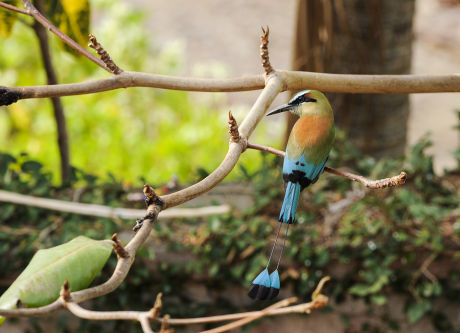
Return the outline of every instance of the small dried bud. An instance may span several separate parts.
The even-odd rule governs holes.
[[[270,64],[268,48],[269,39],[268,41],[269,33],[269,28],[267,25],[266,31],[262,26],[262,33],[264,34],[259,37],[261,38],[260,53],[263,67],[266,75],[268,75],[275,71],[274,70]]]
[[[117,236],[117,233],[114,233],[111,239],[115,243],[113,244],[114,250],[117,254],[118,257],[123,258],[128,258],[129,256],[129,254],[125,249],[119,240]]]
[[[239,132],[237,123],[230,110],[229,112],[229,117],[228,124],[229,128],[230,140],[233,142],[239,142],[241,138]]]
[[[69,281],[67,280],[66,279],[61,289],[60,294],[61,298],[66,302],[70,302],[71,301],[70,288]]]

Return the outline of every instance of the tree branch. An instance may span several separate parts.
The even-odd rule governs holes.
[[[64,212],[73,213],[81,215],[101,217],[115,219],[136,219],[145,214],[145,209],[138,209],[118,208],[107,206],[59,200],[30,196],[8,191],[0,190],[0,202],[6,202],[21,205],[31,206],[41,208]],[[229,213],[232,208],[228,205],[220,205],[218,206],[211,206],[196,208],[176,208],[161,212],[159,216],[163,219],[182,218],[189,218],[216,215]]]
[[[297,91],[304,89],[316,89],[325,92],[331,92],[379,94],[429,93],[450,92],[460,92],[460,74],[438,75],[370,75],[344,74],[336,74],[294,71],[278,71],[280,74],[286,86],[286,90]]]
[[[63,84],[52,86],[28,86],[11,88],[7,87],[0,87],[0,105],[7,105],[15,102],[19,99],[38,98],[43,98],[61,96],[69,96],[102,92],[117,89],[132,87],[148,87],[166,89],[193,91],[222,92],[248,91],[261,89],[266,85],[263,76],[259,75],[230,79],[209,79],[197,78],[175,77],[137,72],[125,71],[121,74],[104,79],[88,81],[80,83],[68,84]],[[6,98],[12,95],[17,95],[16,100],[10,100]]]
[[[285,300],[263,310],[223,316],[185,319],[171,319],[166,314],[163,318],[157,317],[159,310],[144,312],[127,311],[111,312],[100,312],[83,309],[77,303],[107,294],[116,289],[125,279],[132,265],[137,251],[146,240],[161,210],[186,202],[208,191],[224,179],[227,174],[233,169],[243,151],[247,148],[258,149],[282,156],[284,153],[268,147],[248,143],[248,139],[264,115],[267,109],[279,92],[286,90],[317,89],[327,92],[372,93],[460,92],[460,74],[430,76],[422,75],[359,75],[327,74],[273,70],[269,62],[268,53],[268,28],[262,37],[261,56],[266,75],[221,80],[184,78],[126,71],[106,79],[70,84],[8,88],[0,86],[0,105],[7,105],[15,102],[19,99],[54,97],[85,94],[130,87],[149,87],[193,91],[243,91],[259,89],[263,90],[238,129],[236,122],[230,117],[232,139],[226,156],[218,168],[203,180],[189,187],[174,193],[162,196],[156,201],[149,204],[141,225],[124,249],[119,243],[114,244],[119,258],[112,276],[102,284],[86,289],[70,293],[68,287],[63,289],[62,296],[50,305],[34,309],[0,310],[0,314],[9,317],[31,317],[46,315],[64,307],[82,318],[105,320],[111,319],[136,320],[140,322],[145,332],[152,332],[148,321],[162,322],[162,331],[167,331],[167,324],[177,325],[236,320],[210,332],[221,332],[238,327],[263,316],[293,313],[308,313],[312,310],[327,305],[328,298],[320,293],[325,280],[321,281],[312,296],[312,302],[288,307],[292,300]],[[116,69],[107,67],[108,57],[104,58],[105,62],[91,54],[49,22],[32,4],[29,0],[22,0],[27,11],[9,7],[0,2],[0,6],[33,17],[46,28],[54,33],[70,46],[107,71],[115,73]],[[328,168],[325,170],[362,183],[369,187],[378,188],[396,185],[405,182],[406,174],[379,181],[372,181],[360,176]],[[89,210],[97,206],[77,203],[72,203],[72,209],[76,209],[77,205],[85,205],[84,209]],[[102,211],[108,207],[100,206],[96,210]],[[51,199],[34,198],[38,201]],[[51,203],[42,201],[43,206]]]
[[[287,71],[274,71],[268,61],[268,27],[267,31],[263,30],[261,49],[261,54],[265,71],[272,74],[277,73],[281,78],[283,91],[288,90],[316,89],[326,92],[369,93],[423,93],[446,92],[460,92],[460,74],[442,75],[361,75],[339,74]],[[0,105],[7,105],[15,102],[19,99],[67,96],[92,93],[128,87],[149,87],[195,91],[245,91],[264,88],[264,79],[262,75],[245,78],[237,78],[222,80],[185,78],[165,76],[136,72],[124,72],[115,78],[72,84],[49,86],[34,86],[10,88],[6,87],[0,87]],[[111,72],[104,62],[87,51],[57,28],[35,9],[29,0],[23,0],[27,11],[2,3],[2,7],[32,16],[46,28],[54,33],[66,43],[89,59],[108,71]]]
[[[176,77],[138,72],[125,71],[120,74],[109,78],[78,83],[47,86],[0,87],[0,105],[7,105],[15,102],[19,99],[42,98],[88,94],[130,87],[147,87],[178,90],[209,92],[231,92],[257,90],[264,87],[264,75],[224,79],[216,79]],[[282,91],[290,90],[317,89],[326,92],[392,94],[409,93],[425,93],[460,92],[460,74],[440,75],[367,75],[333,74],[307,72],[277,71],[282,81]],[[10,96],[16,96],[16,100],[11,100]]]
[[[68,284],[64,284],[61,292],[60,303],[77,317],[90,320],[135,320],[141,323],[144,332],[150,332],[151,330],[149,322],[154,321],[164,324],[175,325],[187,325],[212,323],[235,320],[235,321],[219,327],[203,332],[210,333],[214,333],[223,332],[240,327],[260,318],[267,316],[272,316],[299,313],[309,314],[312,310],[324,307],[328,301],[328,297],[324,296],[321,292],[325,282],[329,280],[328,276],[321,279],[313,293],[311,302],[290,306],[298,299],[294,297],[282,300],[262,310],[248,312],[197,318],[185,318],[177,319],[171,318],[167,315],[158,318],[158,314],[161,309],[161,292],[157,297],[154,307],[148,311],[94,311],[85,309],[75,302],[71,293],[69,293]]]
[[[161,210],[181,204],[194,198],[208,191],[222,180],[233,168],[236,164],[241,154],[244,150],[247,139],[252,133],[269,106],[281,89],[281,82],[276,74],[268,75],[266,86],[243,121],[239,129],[241,140],[237,143],[231,142],[226,157],[218,168],[202,181],[187,188],[160,198],[162,205],[153,203],[149,205],[140,228],[125,248],[129,256],[125,257],[119,257],[116,267],[111,277],[105,282],[97,286],[71,293],[72,300],[77,303],[90,299],[104,295],[113,291],[122,283],[128,273],[138,249],[144,242],[150,233],[153,224],[156,220]],[[49,305],[43,307],[32,309],[4,310],[0,310],[0,314],[9,317],[31,317],[47,315],[63,307],[62,299],[59,299]]]
[[[219,333],[228,331],[237,328],[254,321],[262,317],[267,315],[270,311],[289,306],[291,304],[297,301],[296,296],[291,298],[282,300],[266,308],[255,315],[249,316],[227,324],[210,330],[202,331],[202,333]]]
[[[229,149],[223,161],[216,170],[215,170],[203,180],[189,187],[171,194],[161,196],[161,199],[164,203],[164,209],[178,205],[190,200],[208,191],[223,180],[233,169],[237,162],[241,154],[244,150],[244,145],[248,138],[252,133],[258,123],[262,118],[267,109],[279,92],[281,88],[281,82],[276,74],[268,77],[266,86],[245,118],[240,126],[239,131],[242,140],[238,142],[230,142]]]
[[[344,177],[362,184],[371,189],[381,189],[389,187],[399,186],[405,183],[407,179],[407,174],[402,171],[399,175],[387,178],[376,180],[371,180],[365,177],[341,170],[336,169],[329,167],[325,167],[324,171],[337,175]]]
[[[369,188],[374,189],[379,189],[401,185],[405,183],[407,179],[407,175],[405,172],[401,172],[399,175],[387,178],[376,180],[371,180],[365,177],[341,170],[325,166],[324,171],[326,172],[341,176],[362,184]],[[263,151],[283,157],[285,156],[285,152],[274,148],[256,144],[248,143],[247,144],[247,148]]]

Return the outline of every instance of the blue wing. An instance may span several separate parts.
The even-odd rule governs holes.
[[[283,178],[287,185],[284,199],[279,218],[279,221],[285,223],[293,223],[294,221],[300,193],[303,189],[316,181],[323,171],[327,158],[321,163],[316,165],[306,162],[304,153],[298,159],[291,159],[286,156],[284,160],[283,169]]]

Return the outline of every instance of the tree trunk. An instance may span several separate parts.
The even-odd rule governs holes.
[[[57,131],[57,138],[60,156],[61,185],[67,185],[70,180],[70,170],[71,172],[70,164],[69,147],[66,121],[63,106],[60,97],[53,97],[51,98]],[[47,83],[50,85],[58,84],[57,76],[52,62],[48,38],[47,31],[39,22],[34,21],[33,28],[39,41],[40,50],[47,77]],[[42,1],[36,0],[35,5],[40,12],[44,13]]]
[[[398,0],[299,0],[297,28],[293,62],[293,70],[338,73],[369,74],[406,74],[410,72],[412,52],[412,23],[415,6],[415,0],[402,1]],[[407,123],[409,112],[409,95],[327,94],[335,112],[337,126],[346,130],[347,136],[362,152],[376,157],[389,156],[398,156],[404,153],[406,142]]]

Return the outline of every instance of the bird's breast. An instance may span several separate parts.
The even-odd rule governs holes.
[[[314,115],[307,115],[299,118],[295,125],[293,129],[293,139],[296,144],[304,148],[315,146],[319,144],[326,139],[327,139],[330,134],[333,123],[333,117]]]

